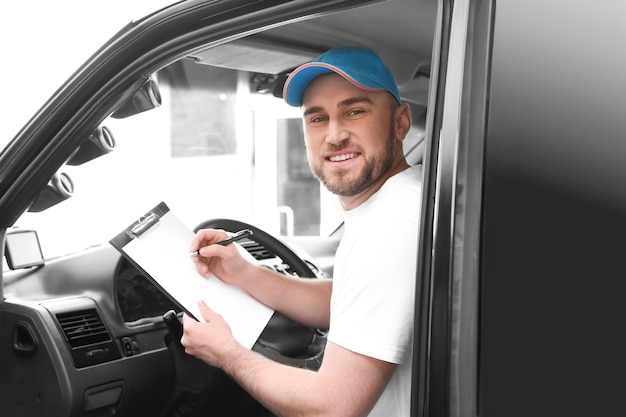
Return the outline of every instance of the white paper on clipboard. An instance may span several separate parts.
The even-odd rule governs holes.
[[[189,254],[189,249],[195,233],[188,228],[168,209],[166,213],[162,215],[147,229],[129,239],[129,241],[118,249],[131,259],[165,291],[193,316],[200,321],[204,321],[198,307],[198,302],[201,298],[212,310],[221,315],[229,325],[236,340],[249,349],[253,346],[270,319],[274,311],[250,296],[238,287],[226,284],[214,276],[206,278],[199,274]]]

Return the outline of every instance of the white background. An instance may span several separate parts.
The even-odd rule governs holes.
[[[0,116],[0,147],[4,147],[30,118],[71,74],[104,43],[126,24],[174,2],[170,0],[47,0],[19,1],[4,2],[0,16],[0,77],[1,81]]]

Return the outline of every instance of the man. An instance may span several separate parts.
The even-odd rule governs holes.
[[[201,302],[204,324],[185,316],[182,343],[188,353],[224,370],[261,403],[280,416],[405,416],[409,414],[417,243],[420,198],[421,170],[409,166],[403,155],[402,142],[411,126],[410,107],[402,103],[394,78],[375,53],[362,48],[335,48],[293,71],[285,84],[284,97],[288,104],[301,107],[309,165],[317,178],[338,197],[345,212],[345,232],[337,252],[333,280],[303,279],[282,275],[249,263],[242,258],[234,245],[210,245],[226,237],[224,231],[204,230],[199,232],[192,243],[191,251],[199,250],[200,256],[194,259],[200,273],[208,277],[213,273],[223,281],[241,288],[263,303],[305,325],[318,328],[330,328],[323,363],[318,371],[305,370],[276,363],[239,345],[233,338],[227,323]]]

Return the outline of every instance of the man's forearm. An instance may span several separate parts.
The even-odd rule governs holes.
[[[362,417],[367,415],[378,398],[395,369],[396,365],[360,355],[330,343],[327,347],[324,363],[318,371],[296,368],[274,362],[254,352],[239,346],[220,349],[223,354],[220,365],[224,371],[230,375],[247,391],[267,408],[282,417]]]
[[[315,385],[315,371],[291,367],[274,362],[254,352],[241,347],[229,354],[229,359],[223,365],[223,370],[237,381],[237,383],[241,386],[263,405],[274,413],[282,417],[290,417],[319,416],[330,415],[320,399],[326,397],[316,390]],[[295,385],[292,381],[298,381]]]

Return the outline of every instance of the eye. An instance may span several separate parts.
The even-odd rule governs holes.
[[[346,113],[347,117],[353,118],[357,118],[365,114],[366,113],[364,109],[358,108],[356,109],[351,109]]]
[[[310,118],[309,119],[309,124],[318,124],[323,122],[328,119],[327,118],[327,117],[321,115],[317,115]]]

